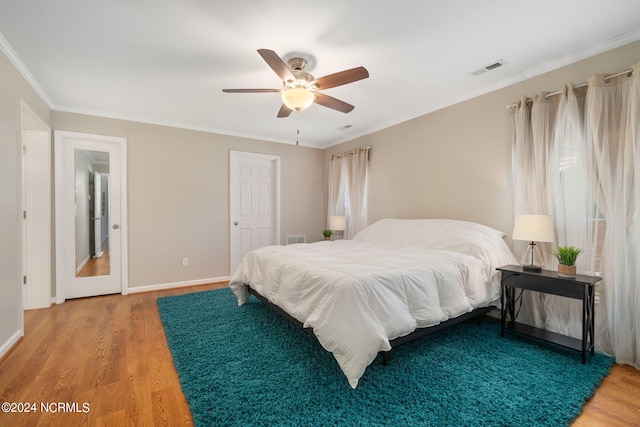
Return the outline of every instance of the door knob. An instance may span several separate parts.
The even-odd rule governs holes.
[[[236,221],[233,223],[235,226],[239,225],[239,223],[240,222]]]
[[[118,224],[114,224],[112,228],[114,229],[118,229],[119,227],[119,225]]]

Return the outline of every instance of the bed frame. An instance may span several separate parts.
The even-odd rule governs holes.
[[[484,315],[497,307],[489,306],[474,309],[470,312],[461,315],[447,320],[431,327],[419,328],[409,334],[389,341],[392,348],[391,350],[380,352],[383,365],[387,365],[392,360],[393,356],[392,352],[395,347],[404,343],[412,341],[426,335],[428,335],[450,326],[474,319],[479,323]],[[305,328],[301,322],[276,305],[270,302],[263,296],[249,286],[247,286],[249,294],[253,295],[268,307],[278,314],[291,322],[305,332],[315,337],[314,331],[310,328]]]

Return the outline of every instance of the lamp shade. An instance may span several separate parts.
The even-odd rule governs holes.
[[[341,230],[345,230],[346,226],[346,217],[344,216],[332,216],[330,217],[329,226],[330,230],[340,231]]]
[[[285,89],[282,93],[282,99],[285,105],[289,108],[296,111],[300,111],[306,109],[313,103],[314,99],[314,94],[306,88],[298,87],[292,87],[294,88]]]
[[[532,215],[516,215],[515,217],[512,238],[514,240],[521,240],[535,242],[554,242],[554,237],[553,218],[549,215]]]

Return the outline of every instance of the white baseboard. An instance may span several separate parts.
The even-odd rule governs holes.
[[[18,330],[4,343],[0,346],[0,359],[14,346],[23,335],[22,331]]]
[[[86,258],[85,258],[76,269],[76,276],[81,272],[84,267],[88,262],[90,258],[90,256]]]
[[[222,276],[222,277],[202,279],[181,282],[177,282],[162,284],[142,286],[132,287],[128,287],[128,294],[134,293],[154,291],[161,290],[184,287],[214,283],[225,282],[230,280],[230,276]]]

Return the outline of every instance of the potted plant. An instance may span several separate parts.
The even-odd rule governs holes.
[[[558,246],[556,250],[550,252],[558,261],[558,275],[562,277],[575,277],[576,271],[576,267],[575,263],[577,258],[580,253],[582,253],[582,249],[576,248],[572,246]]]
[[[330,240],[332,233],[332,231],[328,229],[324,229],[323,228],[322,233],[324,236],[324,240]]]

